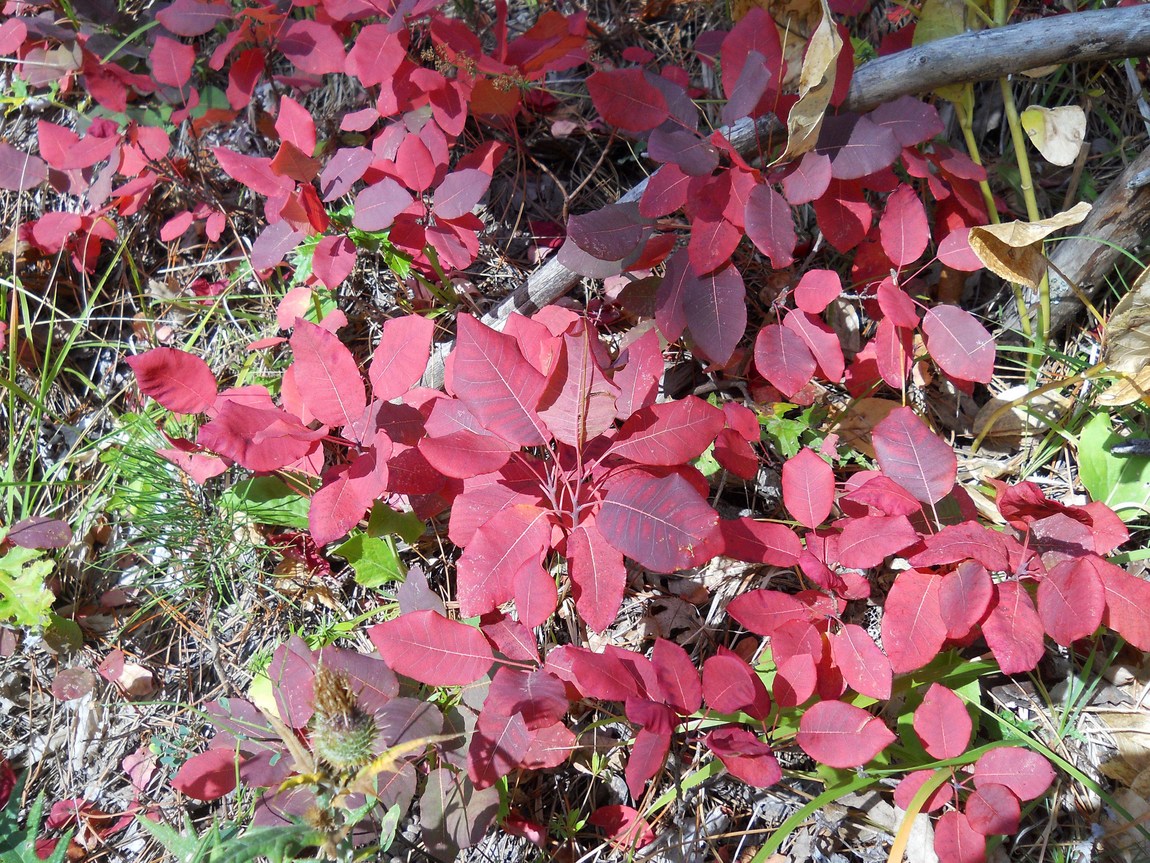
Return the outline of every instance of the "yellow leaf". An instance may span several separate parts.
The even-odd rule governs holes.
[[[1041,240],[1055,231],[1081,222],[1091,210],[1091,204],[1081,202],[1069,210],[1036,222],[1015,221],[972,228],[969,237],[970,247],[987,268],[1004,279],[1036,289],[1047,268],[1040,244]]]
[[[1079,106],[1068,106],[1051,109],[1040,106],[1031,106],[1021,113],[1021,120],[1023,128],[1036,148],[1050,163],[1061,166],[1069,166],[1076,160],[1085,137],[1086,119],[1084,111]]]

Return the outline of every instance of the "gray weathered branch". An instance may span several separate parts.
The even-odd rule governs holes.
[[[1139,6],[1105,9],[1053,16],[991,30],[975,31],[940,40],[868,62],[854,72],[846,104],[852,111],[866,111],[904,95],[929,92],[944,85],[994,79],[1040,67],[1071,62],[1095,62],[1150,54],[1150,6]]]

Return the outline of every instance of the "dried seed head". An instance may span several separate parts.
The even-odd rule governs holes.
[[[350,772],[368,763],[373,758],[378,729],[375,718],[361,709],[345,675],[320,665],[314,677],[315,710],[311,723],[312,742],[316,756],[339,773]]]

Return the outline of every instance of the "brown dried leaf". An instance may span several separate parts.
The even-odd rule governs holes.
[[[1091,208],[1090,203],[1080,202],[1069,210],[1036,222],[1015,221],[972,228],[969,237],[970,247],[987,268],[1004,279],[1036,289],[1046,269],[1046,261],[1039,242],[1054,231],[1079,223],[1085,219]]]

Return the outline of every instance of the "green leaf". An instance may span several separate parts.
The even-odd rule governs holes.
[[[237,825],[227,824],[222,828],[215,824],[203,835],[197,835],[191,821],[185,816],[184,833],[138,815],[137,822],[156,838],[170,854],[182,863],[249,863],[259,857],[266,857],[273,861],[298,861],[300,852],[304,849],[322,844],[324,838],[321,833],[305,825],[253,827],[239,833]]]
[[[356,533],[332,551],[346,559],[355,572],[355,581],[366,588],[375,588],[391,582],[402,581],[406,576],[406,569],[400,560],[392,540],[388,537],[383,538],[370,536],[364,533]]]
[[[412,512],[401,513],[392,509],[384,503],[378,502],[373,506],[369,519],[367,530],[368,536],[377,537],[389,535],[395,535],[409,544],[414,544],[422,535],[426,527],[425,522]]]
[[[221,496],[221,506],[232,511],[245,514],[257,523],[304,529],[308,527],[308,511],[311,501],[291,488],[282,480],[276,477],[264,476],[242,481],[225,490]]]
[[[43,559],[43,551],[14,546],[0,558],[0,620],[10,621],[20,626],[38,626],[45,622],[55,597],[45,586],[45,579],[52,573],[54,566],[52,561]]]
[[[1130,521],[1146,514],[1150,507],[1150,457],[1116,456],[1110,453],[1110,447],[1122,440],[1111,428],[1109,414],[1099,412],[1090,418],[1084,427],[1079,440],[1078,453],[1079,476],[1093,500],[1107,503],[1123,520]]]
[[[0,812],[0,863],[43,863],[35,852],[35,843],[40,834],[45,797],[42,792],[31,807],[23,828],[19,821],[20,805],[27,776],[25,772],[16,783],[5,806]],[[47,863],[63,863],[73,831],[69,831],[57,844]]]

